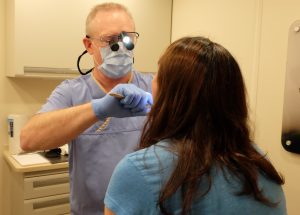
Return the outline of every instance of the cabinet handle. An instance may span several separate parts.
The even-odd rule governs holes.
[[[33,205],[33,209],[35,210],[48,208],[62,205],[67,204],[69,204],[69,197],[67,197],[69,196],[57,199],[47,200],[48,201],[34,202]]]
[[[69,178],[67,177],[65,178],[55,178],[46,180],[36,181],[33,182],[33,188],[37,188],[49,186],[54,185],[64,184],[69,183]]]
[[[69,194],[63,194],[61,195],[57,195],[39,198],[27,200],[24,201],[23,213],[22,214],[38,215],[55,214],[65,214],[70,213],[69,196]]]

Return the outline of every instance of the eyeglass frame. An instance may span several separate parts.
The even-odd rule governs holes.
[[[92,36],[86,35],[87,40],[88,39],[92,39],[97,40],[103,43],[107,43],[101,47],[104,47],[109,46],[111,42],[121,41],[122,39],[122,34],[128,35],[128,33],[133,33],[135,34],[135,38],[133,43],[135,44],[137,39],[138,39],[140,35],[139,34],[138,32],[129,32],[123,31],[118,35],[103,35],[98,37],[100,38],[94,37],[90,37]],[[114,40],[106,41],[102,38],[106,36],[109,37],[115,37]],[[117,40],[115,39],[117,36]]]

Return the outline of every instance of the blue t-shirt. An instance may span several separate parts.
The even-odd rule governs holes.
[[[108,183],[114,168],[119,161],[127,154],[134,151],[139,141],[141,129],[143,128],[145,117],[131,117],[127,118],[111,118],[106,126],[101,119],[82,133],[69,144],[69,161],[70,183],[70,194],[71,214],[76,215],[99,215],[103,214],[104,208],[104,198]],[[71,107],[89,102],[93,99],[101,98],[106,95],[91,74],[88,75],[82,76],[75,79],[63,81],[52,93],[47,102],[39,112],[44,112]],[[131,83],[146,91],[151,92],[151,87],[152,75],[134,72]]]
[[[160,214],[158,204],[159,195],[162,185],[166,183],[177,162],[177,156],[167,149],[168,141],[163,141],[150,147],[130,154],[123,158],[114,170],[105,198],[105,205],[118,215],[155,215]],[[281,186],[277,184],[260,174],[258,178],[259,187],[263,190],[264,195],[273,202],[279,202],[278,206],[274,208],[265,205],[257,201],[251,196],[238,196],[234,194],[242,190],[241,182],[226,169],[222,170],[212,166],[211,172],[212,178],[212,185],[210,191],[203,197],[192,205],[191,214],[226,215],[282,215],[287,214],[285,202],[285,197]],[[167,209],[174,214],[180,214],[181,210],[181,194],[178,190],[167,203]],[[207,184],[205,180],[201,184],[200,188],[206,190]]]

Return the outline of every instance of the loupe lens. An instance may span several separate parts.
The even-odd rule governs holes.
[[[110,42],[110,44],[109,44],[112,51],[118,51],[119,47],[119,46],[118,42]]]
[[[131,38],[124,32],[122,33],[121,34],[121,38],[123,43],[127,50],[133,50],[134,48],[134,44]]]
[[[130,34],[134,32],[123,32],[118,36],[115,37],[117,38],[111,38],[109,42],[109,45],[112,51],[117,51],[119,50],[119,46],[118,41],[121,41],[125,47],[126,49],[130,51],[134,49],[134,44],[135,38],[134,40],[135,33],[133,37],[132,35]]]

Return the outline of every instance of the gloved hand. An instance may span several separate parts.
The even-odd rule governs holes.
[[[119,84],[112,89],[107,95],[102,98],[92,100],[92,107],[94,112],[98,118],[103,120],[108,117],[115,117],[119,118],[137,116],[145,116],[150,110],[150,108],[153,103],[152,95],[149,93],[139,88],[132,84]],[[124,98],[120,99],[108,94],[113,93],[122,95]]]

